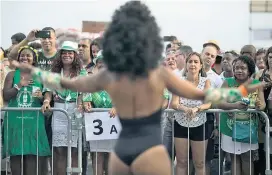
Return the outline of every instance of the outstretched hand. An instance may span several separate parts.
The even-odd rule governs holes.
[[[213,104],[217,104],[222,102],[223,101],[234,102],[241,99],[243,96],[247,96],[250,93],[254,92],[258,89],[262,89],[265,85],[265,83],[263,83],[251,84],[253,80],[254,79],[250,79],[237,88],[224,88],[212,89],[208,89],[205,93],[205,103],[212,102]]]
[[[15,67],[18,68],[22,71],[26,73],[31,73],[34,67],[31,65],[23,63],[19,63],[19,62],[14,60],[10,63]]]

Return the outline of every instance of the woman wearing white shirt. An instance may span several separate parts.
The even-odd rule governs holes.
[[[174,131],[176,154],[177,162],[177,175],[184,175],[188,173],[188,161],[189,139],[192,150],[193,160],[196,172],[197,175],[205,174],[205,158],[207,142],[209,136],[206,132],[206,113],[200,111],[202,111],[211,108],[211,104],[203,104],[203,101],[197,100],[192,100],[180,97],[173,94],[171,104],[172,108],[176,110],[181,110],[185,112],[175,114],[175,118]],[[203,69],[203,64],[199,54],[193,51],[186,59],[186,65],[183,78],[181,78],[192,82],[198,89],[204,90],[210,88],[210,81],[207,79],[206,74]]]

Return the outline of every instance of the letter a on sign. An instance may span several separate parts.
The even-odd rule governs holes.
[[[116,125],[112,125],[110,132],[111,135],[114,131],[116,134],[118,134],[117,130],[115,126]]]

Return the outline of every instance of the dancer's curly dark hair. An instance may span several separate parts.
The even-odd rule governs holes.
[[[112,21],[104,35],[103,44],[103,55],[104,61],[109,71],[114,72],[120,74],[124,73],[129,75],[132,78],[138,76],[148,76],[148,71],[155,68],[159,65],[159,61],[162,55],[163,47],[162,39],[160,36],[160,30],[157,24],[148,7],[139,1],[130,1],[120,7],[120,9],[116,10],[112,18]]]
[[[82,68],[82,62],[81,62],[79,57],[77,53],[75,52],[74,51],[75,56],[74,54],[74,61],[72,63],[71,77],[76,77],[80,72]],[[61,57],[62,51],[61,49],[58,53],[58,54],[54,60],[53,59],[51,70],[53,72],[60,73],[63,67],[62,59]]]
[[[244,55],[240,56],[233,61],[233,72],[235,68],[235,64],[239,61],[243,62],[244,63],[248,66],[249,75],[250,77],[254,74],[256,70],[255,69],[256,66],[252,58],[248,56]]]

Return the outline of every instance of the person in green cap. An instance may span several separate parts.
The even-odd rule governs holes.
[[[53,111],[52,122],[52,144],[54,153],[53,156],[53,169],[54,173],[61,174],[66,174],[67,158],[67,151],[68,143],[67,139],[68,133],[68,121],[67,117],[64,113],[57,111]],[[76,124],[75,123],[75,118],[74,111],[77,107],[80,110],[84,109],[85,103],[87,103],[91,100],[88,94],[83,94],[77,91],[67,90],[56,90],[48,88],[45,83],[46,87],[44,91],[45,93],[43,102],[42,111],[47,111],[50,107],[50,103],[53,99],[54,103],[54,108],[61,108],[67,111],[70,116],[72,116],[72,125]],[[79,76],[83,76],[87,75],[87,71],[83,68],[82,63],[80,59],[77,54],[78,44],[70,41],[64,41],[58,53],[58,55],[53,61],[51,69],[51,72],[60,73],[62,77],[65,77],[70,79],[75,78]],[[72,165],[77,167],[77,158],[78,136],[78,130],[72,130]]]

